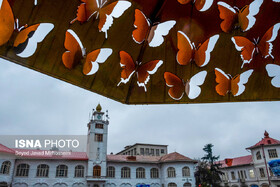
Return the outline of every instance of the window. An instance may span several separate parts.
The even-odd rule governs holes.
[[[176,187],[178,186],[174,183],[168,183],[168,187]]]
[[[232,180],[236,180],[235,174],[232,170],[231,175]]]
[[[149,155],[149,148],[146,148],[145,151],[145,155]]]
[[[278,158],[277,152],[276,149],[268,149],[269,158]]]
[[[144,148],[140,148],[140,155],[144,155]]]
[[[141,167],[139,168],[137,168],[136,171],[136,178],[145,178],[145,169]]]
[[[244,170],[240,170],[239,172],[238,170],[238,175],[239,179],[247,179],[246,171]]]
[[[256,158],[257,160],[261,160],[261,158],[262,160],[261,155],[259,150],[256,154]]]
[[[265,175],[264,168],[259,168],[260,176],[261,178],[265,178]]]
[[[136,152],[136,148],[134,148],[134,155],[138,154]]]
[[[184,183],[183,187],[191,187],[191,183],[187,183],[189,182],[185,183]]]
[[[159,156],[159,149],[156,149],[156,156]]]
[[[96,132],[95,137],[95,141],[98,142],[103,142],[103,134],[97,134]]]
[[[161,149],[161,154],[164,154],[165,153],[164,149]]]
[[[36,176],[39,177],[48,177],[49,171],[49,166],[45,164],[40,164],[39,166],[38,164]]]
[[[121,178],[130,178],[130,168],[126,167],[123,167],[121,170]]]
[[[59,165],[58,167],[57,165],[56,172],[56,177],[67,177],[68,173],[68,167],[65,165]]]
[[[27,164],[21,164],[17,166],[16,176],[21,177],[28,177],[29,171],[29,165]]]
[[[159,178],[159,172],[157,168],[152,168],[150,171],[150,178]]]
[[[151,155],[154,155],[154,149],[151,149]]]
[[[102,129],[103,129],[103,124],[96,123],[95,128]]]
[[[84,177],[84,166],[80,165],[79,165],[75,167],[75,173],[74,177]]]
[[[11,162],[10,161],[6,161],[2,163],[1,167],[0,174],[9,174],[11,165]]]
[[[182,175],[183,177],[187,177],[190,176],[190,168],[186,166],[187,167],[183,167],[182,170]]]
[[[176,177],[176,173],[175,168],[171,167],[170,166],[167,170],[167,174],[169,178],[173,178]]]
[[[115,168],[111,166],[110,166],[108,167],[107,168],[107,177],[111,178],[115,178]]]
[[[101,167],[98,165],[97,165],[93,167],[93,177],[97,178],[101,176]]]
[[[250,171],[249,169],[249,174],[250,178],[255,178],[254,170],[252,168]]]

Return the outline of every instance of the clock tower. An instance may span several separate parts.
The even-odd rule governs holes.
[[[108,112],[104,117],[104,112],[102,112],[102,108],[100,104],[99,103],[92,115],[90,122],[88,124],[88,136],[87,145],[88,165],[88,177],[97,178],[101,178],[106,177],[106,162],[107,150],[108,128],[109,123],[108,118]]]

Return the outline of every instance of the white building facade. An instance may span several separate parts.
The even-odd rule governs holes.
[[[264,137],[261,141],[250,147],[245,148],[251,152],[251,155],[241,157],[226,159],[219,162],[223,165],[221,170],[226,174],[222,176],[222,186],[241,187],[280,187],[280,177],[274,175],[269,166],[268,162],[279,159],[280,149],[280,141],[269,137],[269,135],[265,130]]]
[[[134,187],[144,185],[152,187],[188,187],[195,186],[195,182],[194,173],[196,161],[193,160],[176,152],[167,154],[167,148],[165,156],[147,155],[119,155],[107,154],[108,127],[109,123],[108,118],[105,119],[104,114],[100,105],[98,105],[92,119],[88,124],[88,131],[87,152],[74,152],[69,156],[53,157],[55,156],[33,156],[19,157],[14,154],[19,149],[8,148],[0,143],[0,186],[3,187],[11,186],[16,187],[46,187],[50,186],[57,187],[111,187]],[[31,150],[39,153],[42,150]]]

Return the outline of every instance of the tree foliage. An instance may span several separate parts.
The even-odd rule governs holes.
[[[220,156],[214,156],[212,151],[213,145],[214,144],[206,144],[203,149],[206,153],[201,159],[198,163],[197,170],[195,174],[197,187],[198,186],[200,185],[203,187],[208,187],[210,186],[215,187],[219,187],[220,185],[221,180],[220,175],[224,174],[219,170],[220,164],[217,164],[216,161],[218,161],[219,157]]]

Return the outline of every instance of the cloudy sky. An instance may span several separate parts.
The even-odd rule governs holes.
[[[213,104],[200,104],[160,105],[125,105],[90,92],[83,89],[9,62],[0,59],[0,135],[86,135],[90,112],[100,102],[104,110],[108,109],[110,118],[108,150],[108,154],[111,152],[116,153],[121,150],[124,146],[139,143],[166,144],[170,153],[176,151],[192,158],[202,157],[205,153],[201,150],[205,144],[210,143],[214,144],[214,154],[218,155],[222,158],[227,158],[251,154],[244,149],[256,143],[263,137],[264,130],[267,130],[273,138],[280,139],[280,124],[279,126],[280,117],[279,113],[280,109],[280,102],[233,103]]]

